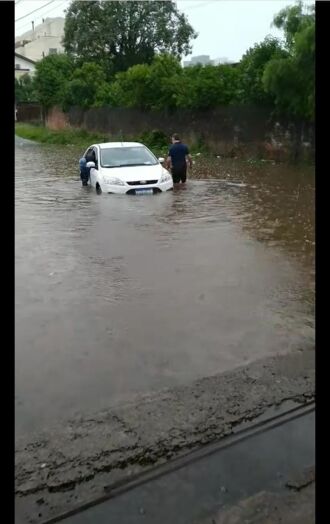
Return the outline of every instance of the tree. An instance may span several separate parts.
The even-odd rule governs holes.
[[[23,74],[20,79],[15,79],[15,99],[17,103],[24,102],[33,102],[37,101],[37,95],[35,91],[35,83],[29,74]]]
[[[36,64],[35,83],[35,89],[38,100],[46,110],[55,105],[62,105],[65,88],[67,83],[71,78],[73,71],[73,64],[70,58],[64,54],[60,54],[58,55],[50,55],[44,58]]]
[[[63,94],[63,106],[65,110],[71,106],[78,106],[84,109],[87,109],[94,106],[102,105],[107,102],[107,93],[109,89],[109,86],[106,82],[106,78],[105,73],[101,66],[94,63],[85,63],[81,67],[74,70],[71,80],[67,82]]]
[[[263,83],[266,91],[274,95],[277,108],[281,111],[297,117],[313,120],[314,116],[315,86],[315,14],[312,7],[305,11],[300,1],[297,5],[284,9],[275,17],[274,22],[277,27],[284,30],[286,46],[288,53],[285,58],[271,60],[266,66],[263,77]]]
[[[177,57],[188,54],[191,50],[190,43],[197,35],[184,14],[180,13],[174,1],[107,1],[103,0],[87,1],[74,0],[71,4],[66,15],[63,41],[66,52],[76,59],[80,63],[84,61],[90,62],[95,61],[99,64],[104,66],[109,76],[119,71],[126,71],[129,67],[139,64],[150,64],[157,53],[170,53]]]
[[[117,74],[110,86],[111,98],[111,105],[136,108],[141,110],[164,111],[172,111],[176,109],[192,109],[203,110],[222,105],[226,105],[237,102],[238,82],[239,77],[237,69],[229,65],[211,66],[197,66],[182,69],[180,63],[175,57],[166,54],[156,56],[150,65],[144,64],[133,66],[126,71]]]
[[[263,42],[256,44],[245,53],[239,65],[240,81],[240,100],[244,103],[262,105],[273,105],[274,99],[272,93],[266,91],[263,82],[263,76],[266,65],[272,60],[286,57],[288,53],[282,47],[278,39],[271,37],[266,37]]]
[[[126,71],[117,73],[115,79],[110,86],[110,95],[111,105],[119,107],[129,107],[144,110],[149,109],[150,103],[150,66],[146,64],[139,64],[134,66],[133,66]]]
[[[179,61],[174,57],[166,54],[156,56],[151,65],[143,64],[138,64],[128,69],[127,71],[118,73],[110,88],[112,105],[137,108],[141,110],[165,110],[175,108],[176,104],[177,79],[181,74],[181,67]]]
[[[223,105],[228,105],[237,101],[238,87],[238,80],[239,78],[238,71],[234,66],[224,64],[216,66],[209,65],[205,66],[198,65],[193,67],[184,68],[182,82],[178,85],[177,96],[177,108],[205,110]]]
[[[284,31],[286,46],[288,50],[292,50],[295,44],[295,37],[301,32],[315,23],[315,5],[307,6],[305,10],[302,1],[298,1],[296,5],[287,7],[283,9],[274,17],[273,24],[276,27]]]

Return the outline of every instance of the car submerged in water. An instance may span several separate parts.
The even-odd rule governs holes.
[[[124,194],[152,194],[169,191],[173,188],[173,182],[171,174],[163,167],[164,158],[157,159],[154,155],[147,147],[140,143],[130,142],[111,142],[91,145],[85,152],[84,157],[90,170],[90,185],[95,188],[98,192]]]

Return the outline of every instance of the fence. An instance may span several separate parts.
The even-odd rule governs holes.
[[[224,156],[253,157],[265,158],[277,160],[295,160],[304,159],[312,162],[314,158],[314,126],[309,123],[290,120],[283,118],[279,121],[273,118],[271,110],[267,108],[239,106],[228,106],[202,112],[182,111],[172,113],[165,113],[145,112],[134,109],[105,107],[86,110],[73,106],[65,115],[59,108],[54,108],[48,112],[46,123],[47,127],[58,130],[67,127],[82,129],[92,132],[103,133],[108,136],[109,140],[121,138],[137,138],[143,134],[157,130],[163,132],[169,138],[173,132],[179,133],[188,144],[207,147],[212,153]],[[24,115],[21,111],[19,119]]]

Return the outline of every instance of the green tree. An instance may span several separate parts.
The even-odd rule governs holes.
[[[177,95],[178,85],[182,78],[182,68],[178,59],[174,56],[166,54],[156,56],[150,66],[148,82],[148,105],[149,109],[158,111],[165,110],[172,110],[176,108],[177,104]]]
[[[155,55],[159,53],[170,53],[177,57],[188,54],[191,50],[190,41],[197,35],[184,14],[180,13],[174,1],[107,1],[103,0],[87,1],[73,0],[66,14],[64,34],[64,45],[66,52],[79,61],[95,61],[105,67],[108,75],[125,70],[134,65],[151,63]]]
[[[225,65],[213,66],[211,65],[203,66],[198,65],[193,67],[184,68],[182,81],[178,84],[177,97],[177,108],[205,110],[223,105],[228,105],[236,102],[238,94],[238,83],[239,77],[238,70],[234,67],[230,65]]]
[[[279,40],[273,37],[266,37],[263,42],[256,44],[245,53],[238,67],[240,75],[239,95],[240,101],[247,104],[268,105],[273,105],[274,101],[274,97],[272,93],[266,91],[263,82],[263,75],[267,64],[272,60],[286,57],[288,55],[287,51],[283,49]]]
[[[35,83],[35,90],[38,100],[46,110],[55,105],[62,105],[66,85],[71,78],[73,71],[73,64],[71,58],[64,54],[57,55],[50,55],[44,58],[36,64]]]
[[[279,110],[291,115],[312,120],[314,119],[315,87],[315,14],[313,8],[304,9],[303,5],[300,1],[297,5],[284,9],[275,17],[274,22],[277,27],[284,30],[286,46],[288,53],[285,58],[271,60],[266,66],[263,77],[263,83],[266,91],[274,96],[276,105]]]
[[[102,67],[94,63],[85,63],[79,68],[75,69],[72,75],[72,79],[66,83],[63,95],[63,105],[64,109],[68,109],[71,106],[78,106],[85,109],[95,106],[106,104],[109,88],[109,86],[106,82],[106,76]]]
[[[37,95],[35,89],[35,83],[32,78],[29,74],[23,74],[19,79],[15,79],[15,98],[16,102],[33,102],[37,101]]]
[[[124,72],[117,73],[115,79],[110,86],[110,95],[111,105],[119,107],[129,107],[144,110],[149,109],[150,103],[150,66],[146,64],[139,64],[134,66],[133,66]]]
[[[222,105],[226,105],[238,102],[239,74],[236,68],[229,65],[211,66],[197,66],[182,69],[179,60],[170,55],[165,54],[156,56],[150,65],[144,64],[133,66],[126,71],[117,74],[110,87],[111,97],[111,105],[126,107],[134,107],[142,110],[171,111],[178,109],[193,109],[204,110]]]
[[[138,64],[128,69],[127,71],[118,73],[110,88],[112,105],[127,107],[134,107],[143,110],[161,110],[172,109],[176,107],[176,99],[177,83],[182,71],[179,61],[174,57],[166,54],[156,56],[151,64]]]
[[[283,30],[287,49],[292,50],[295,45],[295,37],[304,30],[312,25],[315,25],[315,6],[313,5],[304,7],[304,6],[302,1],[298,1],[294,6],[289,6],[283,9],[274,17],[273,24],[276,27]]]

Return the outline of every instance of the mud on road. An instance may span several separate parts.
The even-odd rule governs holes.
[[[88,416],[84,415],[70,421],[64,426],[50,428],[28,440],[21,438],[16,443],[16,510],[17,523],[38,522],[72,509],[104,494],[105,490],[118,482],[127,480],[138,473],[231,433],[236,426],[266,413],[271,407],[278,406],[289,400],[303,404],[314,397],[314,350],[295,351],[291,354],[263,359],[241,368],[195,382],[190,385],[136,398],[131,403]]]

